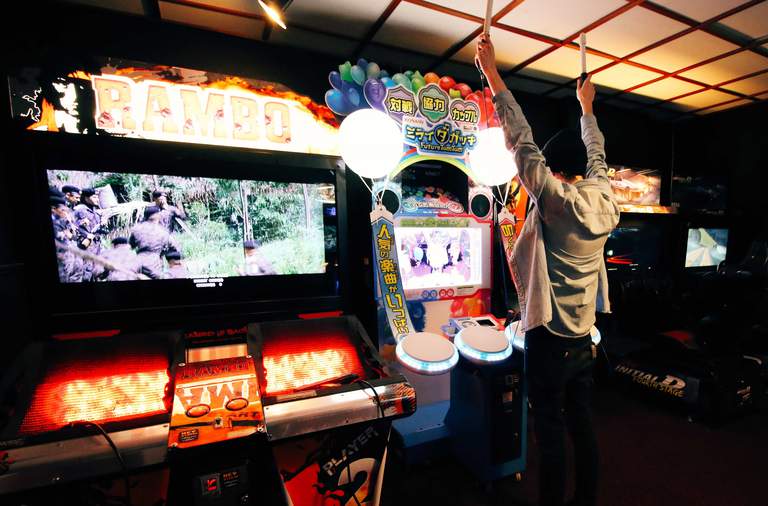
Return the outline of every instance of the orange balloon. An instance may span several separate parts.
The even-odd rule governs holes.
[[[429,72],[423,76],[424,78],[425,83],[429,84],[434,83],[438,83],[440,79],[440,78],[436,73],[432,72]]]

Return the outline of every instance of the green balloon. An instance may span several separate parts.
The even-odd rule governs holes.
[[[411,79],[412,91],[416,92],[426,84],[425,80],[421,77],[417,76],[414,73],[414,75]]]
[[[403,73],[410,79],[412,76],[414,71],[408,70]]]
[[[423,80],[424,78],[421,73],[417,70],[410,76],[412,80],[415,78],[419,78]]]
[[[339,72],[341,76],[342,80],[349,82],[354,82],[351,74],[351,69],[352,65],[348,60],[343,64],[339,65]]]

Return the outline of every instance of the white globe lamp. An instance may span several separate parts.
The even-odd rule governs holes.
[[[477,141],[474,147],[469,153],[469,161],[472,172],[475,176],[476,181],[487,186],[494,186],[508,183],[517,173],[517,169],[513,154],[507,149],[502,128],[493,127],[478,131],[476,136]]]
[[[384,177],[395,169],[402,156],[403,150],[403,141],[401,129],[397,123],[383,112],[373,109],[360,109],[347,116],[341,124],[339,131],[339,142],[341,155],[346,165],[353,171],[363,177],[375,179]]]

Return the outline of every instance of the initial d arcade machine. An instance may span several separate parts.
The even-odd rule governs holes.
[[[373,244],[379,320],[379,349],[383,357],[410,379],[418,394],[418,409],[413,416],[394,423],[396,444],[407,464],[419,461],[452,448],[485,481],[523,470],[525,459],[525,396],[522,353],[513,353],[512,345],[503,332],[504,326],[490,314],[496,209],[492,187],[477,182],[479,173],[497,176],[505,171],[479,162],[473,167],[468,164],[473,152],[487,155],[497,147],[502,155],[509,155],[501,137],[485,134],[501,132],[499,128],[478,131],[478,125],[499,127],[489,95],[450,78],[410,71],[391,76],[376,63],[360,59],[353,65],[347,61],[328,76],[333,88],[326,93],[326,104],[342,117],[340,149],[348,168],[362,177],[371,177]],[[512,173],[489,184],[504,185],[514,177]],[[381,162],[390,156],[395,153],[390,166]],[[511,171],[515,163],[508,159],[505,167]],[[485,392],[481,399],[475,398],[478,391]],[[479,143],[484,137],[493,143]]]
[[[52,83],[10,79],[13,114],[26,128],[18,140],[33,156],[18,165],[18,185],[32,189],[28,212],[37,225],[27,264],[38,266],[31,283],[35,321],[32,341],[0,382],[0,492],[3,504],[50,504],[63,498],[75,504],[268,505],[313,505],[324,501],[378,505],[392,419],[410,415],[415,409],[415,391],[401,374],[388,370],[355,315],[344,315],[347,236],[345,176],[333,143],[337,130],[330,111],[306,98],[257,81],[166,66],[112,60],[86,72],[74,67]],[[30,98],[43,116],[27,115]],[[67,203],[74,192],[81,195],[73,209]]]

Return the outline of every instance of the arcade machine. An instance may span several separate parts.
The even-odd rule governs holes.
[[[344,171],[334,156],[336,127],[328,110],[274,84],[177,68],[114,60],[92,69],[75,69],[50,83],[11,78],[13,114],[29,130],[18,136],[33,158],[20,166],[20,177],[34,190],[28,216],[36,218],[34,247],[29,248],[29,264],[40,266],[34,285],[37,324],[33,342],[1,379],[0,490],[4,504],[50,504],[53,497],[68,497],[80,504],[105,504],[113,500],[131,504],[315,504],[322,500],[377,505],[392,420],[415,412],[415,391],[402,374],[388,369],[355,316],[343,314],[347,239]]]
[[[614,359],[613,372],[622,384],[684,411],[694,418],[721,421],[754,408],[756,392],[762,392],[759,363],[745,357],[740,348],[744,315],[739,311],[745,305],[736,302],[734,283],[717,274],[719,267],[725,262],[728,245],[728,231],[724,215],[724,203],[706,217],[701,211],[684,207],[689,201],[679,189],[675,198],[682,206],[673,208],[625,203],[630,214],[622,214],[622,222],[606,243],[606,258],[613,291],[620,299],[615,306],[625,328],[632,327],[632,334]],[[654,319],[646,319],[649,309],[654,315]],[[613,352],[619,350],[614,341]]]
[[[412,417],[395,422],[396,446],[407,465],[451,450],[485,481],[522,471],[525,463],[526,406],[522,352],[513,353],[502,322],[491,314],[494,244],[497,207],[505,198],[503,186],[515,176],[497,167],[515,167],[509,158],[481,173],[482,163],[469,164],[474,153],[496,150],[509,157],[499,127],[478,132],[478,123],[498,127],[489,93],[477,92],[447,76],[409,71],[391,76],[375,63],[359,59],[355,65],[346,62],[328,76],[333,88],[326,93],[326,104],[344,118],[341,127],[341,154],[350,169],[363,177],[371,177],[372,213],[379,323],[379,349],[383,357],[405,375],[418,392],[418,409]],[[344,147],[345,129],[364,137],[356,142],[376,156],[365,157]],[[386,123],[395,123],[392,164],[377,173],[370,166],[389,158]],[[522,189],[517,186],[510,204],[522,227],[526,202]],[[390,237],[378,224],[384,219],[392,226],[395,254],[381,256],[381,241]],[[394,312],[407,315],[402,320],[411,333],[401,333]],[[392,302],[401,296],[407,301],[404,308]],[[478,142],[487,137],[496,143]],[[392,271],[392,256],[398,269]],[[488,393],[478,398],[477,391]]]

